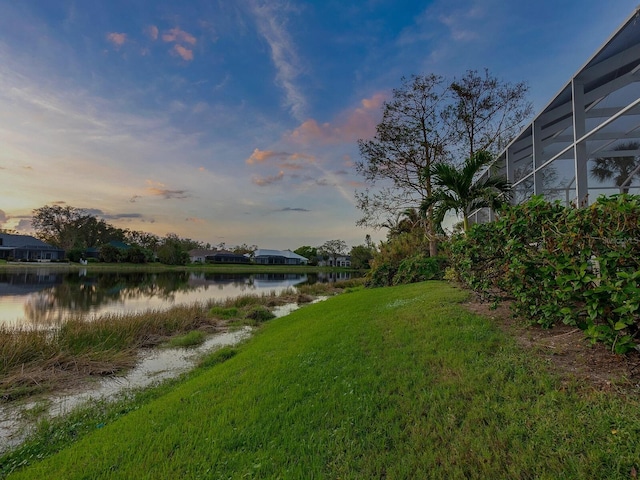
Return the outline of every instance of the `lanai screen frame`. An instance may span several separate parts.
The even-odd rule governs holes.
[[[512,203],[520,203],[535,195],[542,195],[551,200],[559,200],[567,205],[585,206],[591,204],[602,194],[609,195],[624,191],[640,194],[640,7],[638,7],[545,107],[498,156],[496,162],[484,175],[500,175],[507,178],[513,186]],[[634,166],[625,181],[615,178],[600,180],[591,173],[595,158],[633,158]],[[482,209],[470,214],[471,223],[493,220],[493,211]]]

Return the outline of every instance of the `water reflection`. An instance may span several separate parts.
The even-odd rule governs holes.
[[[53,328],[72,315],[93,315],[109,313],[128,313],[154,309],[165,309],[175,305],[202,301],[227,299],[249,293],[256,294],[281,291],[304,283],[331,282],[349,278],[350,274],[346,272],[331,272],[315,274],[289,273],[268,273],[246,274],[195,272],[90,272],[86,270],[68,272],[42,269],[19,272],[0,272],[0,323],[11,324],[31,328]]]

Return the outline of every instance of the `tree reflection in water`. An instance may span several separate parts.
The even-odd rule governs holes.
[[[0,304],[6,296],[23,298],[23,327],[54,328],[67,318],[79,315],[83,316],[107,313],[124,313],[152,309],[164,309],[179,303],[225,299],[243,294],[281,291],[299,284],[332,281],[343,278],[350,274],[339,274],[340,278],[296,273],[286,274],[232,274],[197,272],[86,272],[48,272],[44,270],[39,273],[0,273]]]

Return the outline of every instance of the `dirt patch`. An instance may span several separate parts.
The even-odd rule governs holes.
[[[473,300],[464,304],[469,311],[492,319],[503,330],[515,338],[520,345],[545,359],[564,382],[576,380],[599,390],[608,390],[613,388],[625,390],[640,390],[640,353],[634,352],[624,355],[613,354],[605,345],[600,344],[592,345],[585,337],[582,331],[574,327],[562,324],[549,329],[542,328],[514,316],[510,303],[504,300],[494,309],[490,303]]]

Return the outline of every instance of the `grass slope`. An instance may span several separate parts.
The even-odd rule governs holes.
[[[407,478],[631,478],[640,466],[640,412],[638,397],[593,391],[576,385],[562,387],[541,362],[522,351],[487,319],[467,313],[459,304],[466,294],[438,281],[399,287],[356,291],[305,308],[271,322],[227,361],[200,371],[159,398],[89,434],[63,451],[12,475],[11,479],[297,478]]]

